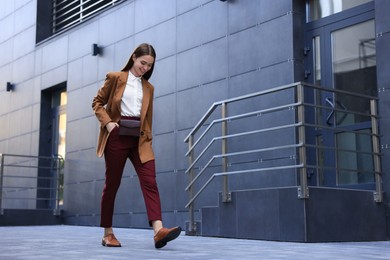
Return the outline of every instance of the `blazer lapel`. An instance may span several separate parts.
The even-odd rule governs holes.
[[[141,110],[141,115],[140,117],[142,123],[145,118],[147,112],[150,99],[150,92],[149,85],[142,77],[142,82],[143,96]]]
[[[113,105],[114,107],[112,108],[119,112],[119,116],[120,115],[121,111],[121,100],[123,96],[124,91],[127,83],[128,75],[129,72],[127,71],[121,73],[118,79],[117,86],[115,90],[114,100]]]

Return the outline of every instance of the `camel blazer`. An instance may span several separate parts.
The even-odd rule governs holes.
[[[98,91],[96,96],[93,98],[92,107],[95,114],[100,123],[100,130],[98,138],[97,148],[96,152],[98,157],[103,157],[105,146],[109,137],[109,133],[105,125],[110,122],[118,122],[121,117],[121,101],[127,82],[129,71],[121,71],[119,72],[111,72],[107,74],[104,83]],[[151,160],[154,160],[154,155],[152,147],[152,128],[153,106],[153,100],[154,88],[146,79],[142,78],[143,98],[141,107],[140,124],[141,122],[139,143],[138,148],[141,162],[144,163]]]

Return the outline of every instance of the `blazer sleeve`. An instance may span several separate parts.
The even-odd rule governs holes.
[[[100,123],[101,127],[105,127],[108,123],[112,121],[112,120],[106,109],[107,106],[110,106],[109,102],[112,101],[112,97],[114,90],[113,84],[114,85],[115,84],[115,80],[109,72],[106,76],[104,83],[100,88],[97,93],[97,95],[93,98],[92,107],[93,110],[96,116]]]

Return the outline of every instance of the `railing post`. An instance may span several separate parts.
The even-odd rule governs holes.
[[[189,227],[188,225],[187,235],[196,235],[197,232],[194,214],[194,202],[192,202],[189,206]],[[194,158],[194,150],[191,150],[188,157],[189,161],[189,165],[192,165]],[[191,135],[188,140],[188,145],[190,150],[191,149],[193,145],[194,140],[194,135]],[[194,187],[192,184],[189,189],[189,193],[190,201],[193,199],[194,195]],[[190,183],[191,182],[192,182],[194,178],[194,168],[192,167],[189,172]]]
[[[231,202],[231,194],[229,191],[229,183],[228,176],[226,175],[224,176],[223,177],[223,185],[222,190],[223,192],[222,197],[222,201],[225,202]],[[226,156],[222,156],[222,172],[227,172],[227,168],[228,160]],[[228,134],[227,127],[227,121],[223,119],[222,124],[222,136],[224,137]],[[222,153],[223,155],[227,154],[227,139],[223,137],[222,142]],[[221,117],[222,119],[226,118],[227,114],[227,104],[223,103],[221,107],[222,113]]]
[[[302,84],[297,84],[297,102],[301,103],[297,109],[297,117],[298,121],[301,125],[298,128],[298,142],[303,145],[299,148],[299,157],[300,163],[304,166],[300,170],[300,186],[298,189],[298,198],[305,199],[309,198],[309,194],[307,180],[307,161],[305,143],[305,127],[304,122],[305,122],[304,99],[304,88]]]
[[[0,215],[3,215],[4,213],[2,205],[3,195],[2,197],[3,191],[3,184],[4,168],[4,155],[2,154],[0,154]]]
[[[61,163],[61,157],[58,156],[56,157],[53,156],[53,160],[55,160],[56,172],[56,187],[55,200],[55,204],[54,215],[60,215],[59,205],[60,195],[60,179]]]
[[[381,170],[380,154],[379,145],[379,136],[377,114],[377,101],[372,99],[371,101],[370,99],[371,120],[372,130],[372,143],[373,147],[374,165],[375,177],[376,191],[374,194],[374,200],[378,203],[383,202],[383,201],[382,179],[380,174]]]

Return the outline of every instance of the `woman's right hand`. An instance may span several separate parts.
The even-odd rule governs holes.
[[[119,127],[118,123],[114,122],[108,122],[110,123],[106,124],[106,127],[109,133],[116,127]]]

